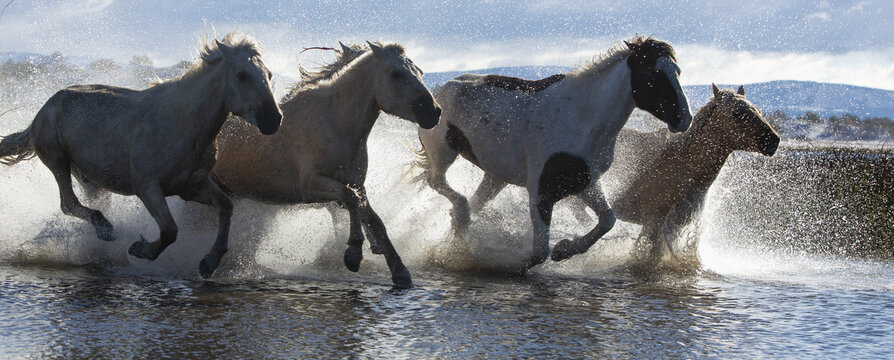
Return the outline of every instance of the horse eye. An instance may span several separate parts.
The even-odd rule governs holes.
[[[241,72],[237,72],[236,76],[237,80],[244,80],[247,78],[247,74],[245,72],[239,71]]]
[[[401,78],[404,75],[399,71],[393,71],[391,74],[392,78],[397,79]]]

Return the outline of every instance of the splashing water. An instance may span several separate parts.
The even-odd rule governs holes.
[[[347,233],[344,210],[337,210],[335,222],[325,207],[275,206],[237,200],[230,239],[231,249],[212,281],[199,281],[197,266],[216,236],[217,220],[213,209],[174,198],[167,199],[180,229],[179,239],[154,262],[128,257],[127,248],[142,235],[151,240],[159,234],[155,223],[137,198],[112,195],[89,199],[78,189],[82,201],[104,212],[115,227],[116,242],[99,241],[88,224],[60,213],[56,185],[49,171],[37,159],[0,170],[0,278],[0,343],[0,357],[170,356],[202,354],[243,357],[331,357],[332,353],[362,356],[446,357],[523,353],[530,356],[645,357],[774,357],[795,352],[809,356],[892,356],[890,307],[894,300],[894,268],[882,218],[892,218],[890,176],[891,155],[841,155],[782,148],[774,159],[742,153],[731,157],[709,193],[700,216],[679,234],[677,245],[695,244],[700,265],[688,272],[636,268],[645,252],[640,226],[621,222],[586,253],[561,263],[547,262],[522,277],[505,275],[518,269],[529,255],[531,234],[525,189],[509,186],[473,220],[469,230],[459,235],[451,229],[449,201],[402,178],[413,155],[403,143],[418,147],[413,124],[386,116],[378,122],[369,141],[370,163],[367,187],[372,207],[380,213],[396,248],[415,277],[416,290],[392,290],[384,259],[365,250],[360,273],[351,273],[341,264]],[[553,216],[552,242],[588,231],[596,223],[581,221],[560,203]],[[471,195],[481,178],[480,170],[460,160],[448,171],[448,180],[460,192]],[[26,127],[31,115],[24,109],[3,117],[0,129],[4,134]]]

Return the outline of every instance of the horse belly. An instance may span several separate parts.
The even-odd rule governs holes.
[[[83,183],[88,183],[122,195],[133,195],[132,181],[126,153],[114,147],[100,145],[83,147],[76,150],[72,149],[68,151],[67,156],[70,160],[72,173],[76,174],[76,178]]]
[[[526,181],[526,147],[525,140],[519,136],[523,131],[510,131],[511,120],[504,118],[483,115],[477,117],[467,114],[448,126],[447,139],[448,145],[458,153],[484,171],[507,183],[518,185],[524,185]]]

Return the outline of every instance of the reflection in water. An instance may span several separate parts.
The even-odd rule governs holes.
[[[829,288],[765,281],[707,273],[687,278],[645,282],[634,278],[601,279],[561,278],[547,275],[513,278],[460,275],[434,270],[423,272],[425,281],[412,290],[396,290],[379,284],[298,279],[237,282],[210,282],[174,279],[122,278],[95,268],[0,267],[0,340],[4,345],[1,357],[180,357],[407,357],[528,356],[584,358],[599,357],[754,357],[793,354],[854,357],[894,355],[894,342],[889,335],[894,328],[894,293],[872,289]],[[879,265],[891,280],[891,266]]]

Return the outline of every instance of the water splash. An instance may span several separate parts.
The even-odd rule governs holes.
[[[671,238],[674,249],[702,261],[684,269],[740,276],[773,277],[810,269],[852,267],[856,273],[864,273],[862,258],[891,258],[890,249],[878,244],[891,227],[875,226],[879,219],[859,215],[873,206],[893,218],[891,200],[891,178],[877,175],[891,170],[892,156],[886,153],[865,156],[783,149],[774,159],[735,153],[710,191],[700,217],[680,232],[659,234]],[[97,264],[124,275],[198,278],[197,263],[209,249],[216,234],[216,214],[210,208],[172,198],[168,201],[180,229],[179,239],[154,263],[127,256],[127,248],[142,235],[151,240],[159,235],[155,223],[137,198],[112,195],[98,199],[86,199],[82,190],[76,190],[84,202],[103,211],[115,226],[116,241],[107,244],[97,239],[88,223],[61,214],[55,181],[43,164],[35,160],[0,170],[0,220],[5,230],[0,236],[0,262],[30,262],[72,265]],[[379,212],[399,253],[410,268],[436,267],[471,272],[518,272],[533,250],[525,189],[509,186],[480,214],[475,215],[468,231],[458,234],[450,227],[449,202],[428,188],[418,189],[403,178],[413,155],[403,143],[418,146],[414,124],[383,115],[369,139],[370,162],[367,187],[372,207]],[[231,249],[217,274],[218,278],[244,279],[303,276],[388,282],[384,259],[365,250],[360,274],[349,273],[340,262],[348,234],[344,219],[334,221],[328,209],[304,206],[275,206],[237,200],[231,234]],[[639,268],[647,277],[662,276],[674,269],[641,266],[653,239],[643,238],[639,225],[620,223],[586,253],[561,263],[548,262],[533,269],[534,273],[565,276],[610,277]],[[559,202],[550,232],[554,241],[586,233],[596,222],[582,220]],[[3,117],[0,132],[9,133],[26,127],[37,107],[39,91],[28,93],[14,103],[32,104]],[[447,174],[450,184],[463,194],[471,194],[481,179],[481,171],[465,161],[458,161]],[[845,179],[857,179],[849,185],[851,192],[832,185]],[[344,210],[336,210],[336,218],[344,217]],[[824,278],[834,272],[813,273]],[[890,280],[880,286],[890,288]]]

